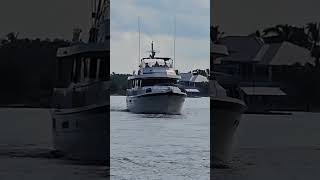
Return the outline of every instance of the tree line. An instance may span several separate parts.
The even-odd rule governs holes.
[[[24,38],[19,38],[18,33],[8,33],[5,38],[1,40],[0,49],[0,80],[1,84],[0,101],[0,105],[11,104],[25,104],[29,106],[37,106],[48,107],[50,104],[55,76],[55,68],[56,52],[59,47],[64,47],[69,45],[69,42],[61,39],[53,39],[55,40],[46,39],[42,40],[38,38],[34,39]]]

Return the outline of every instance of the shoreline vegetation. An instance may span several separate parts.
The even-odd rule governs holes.
[[[22,103],[24,107],[50,107],[55,78],[55,68],[56,52],[58,48],[67,46],[71,43],[62,39],[39,39],[19,38],[17,33],[8,33],[5,38],[0,39],[0,80],[2,84],[0,92],[0,104],[2,107],[6,107],[14,105],[16,107],[18,103],[20,108]]]

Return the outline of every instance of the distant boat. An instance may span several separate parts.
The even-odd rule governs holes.
[[[153,42],[151,45],[151,52],[150,57],[142,58],[140,62],[138,73],[128,77],[128,83],[127,96],[126,101],[128,110],[134,113],[152,113],[159,114],[157,113],[170,114],[180,114],[186,97],[186,93],[183,89],[178,86],[178,81],[181,77],[177,74],[173,67],[173,61],[171,58],[163,57],[155,57],[156,53],[153,48]]]
[[[110,19],[108,10],[109,8],[109,0],[100,0],[95,20],[95,25],[91,28],[89,44],[78,41],[80,31],[76,30],[74,36],[74,41],[72,45],[68,47],[58,49],[57,56],[57,77],[56,84],[54,91],[52,115],[53,133],[54,146],[56,150],[62,153],[66,158],[70,159],[79,160],[86,163],[103,164],[107,165],[109,157],[109,146],[108,142],[109,132],[109,88],[109,30],[104,27]]]
[[[187,97],[198,98],[202,97],[201,96],[201,95],[200,91],[196,88],[189,88],[185,89],[185,90],[187,94]]]

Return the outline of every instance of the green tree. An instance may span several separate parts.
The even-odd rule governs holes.
[[[312,57],[316,58],[315,59],[315,64],[319,69],[320,63],[319,61],[320,57],[320,49],[319,45],[320,35],[319,37],[320,24],[316,23],[308,23],[307,25],[307,29],[309,37],[309,39],[312,43],[311,49],[310,49]]]

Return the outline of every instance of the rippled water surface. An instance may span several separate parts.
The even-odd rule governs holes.
[[[209,98],[187,98],[184,105],[182,115],[134,114],[126,111],[126,106],[125,97],[119,96],[115,97],[111,97],[111,179],[166,179],[164,180],[172,179],[176,180],[183,179],[209,179],[210,170],[209,169],[209,122],[210,115],[209,108]]]
[[[60,159],[53,158],[51,151],[53,150],[52,135],[52,127],[51,116],[48,109],[6,108],[0,108],[0,117],[1,121],[0,132],[0,180],[7,180],[36,179],[50,179],[83,180],[103,180],[107,178],[107,168],[104,166],[99,166],[79,165],[73,162]]]

